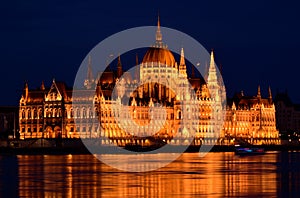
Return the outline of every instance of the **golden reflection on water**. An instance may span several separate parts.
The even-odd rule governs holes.
[[[191,197],[199,196],[212,197],[237,196],[256,196],[265,195],[276,196],[278,176],[276,170],[277,153],[271,153],[261,156],[238,157],[231,153],[222,153],[209,153],[204,157],[200,158],[198,153],[186,153],[169,165],[156,171],[135,173],[119,171],[100,162],[93,155],[44,155],[18,156],[18,163],[19,195],[22,197],[82,197],[86,196],[93,197]],[[159,159],[163,160],[166,154],[153,154]],[[122,155],[115,156],[122,162]],[[128,166],[134,165],[135,161],[132,161]]]

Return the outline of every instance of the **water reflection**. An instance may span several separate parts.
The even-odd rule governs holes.
[[[300,193],[300,153],[296,152],[282,152],[277,155],[277,160],[276,158],[277,166],[277,184],[278,196],[285,197],[299,197]]]
[[[93,155],[58,155],[54,156],[38,155],[11,157],[1,157],[0,169],[1,183],[0,198],[9,194],[13,197],[18,194],[22,197],[83,197],[87,196],[100,197],[193,197],[198,196],[215,197],[267,196],[271,197],[289,195],[297,195],[300,183],[300,153],[277,153],[275,152],[260,156],[237,157],[232,153],[209,153],[203,158],[199,157],[197,153],[188,153],[184,154],[174,162],[165,167],[155,171],[143,173],[133,173],[123,172],[101,163]],[[156,154],[148,157],[155,163],[154,157],[164,159],[164,154]],[[122,163],[122,155],[116,155],[120,160]],[[126,165],[131,166],[130,163]]]
[[[18,183],[19,185],[18,176],[18,160],[16,156],[0,156],[0,197],[17,197],[19,193],[19,192]]]

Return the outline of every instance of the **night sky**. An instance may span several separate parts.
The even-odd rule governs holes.
[[[300,31],[299,23],[300,15],[300,4],[295,1],[261,0],[253,1],[151,1],[117,1],[113,0],[109,1],[73,0],[69,1],[53,0],[34,1],[26,0],[0,2],[0,49],[1,71],[0,85],[1,89],[0,105],[18,105],[25,79],[27,80],[30,88],[38,88],[43,79],[46,85],[50,85],[53,78],[59,81],[64,81],[72,87],[77,70],[82,61],[90,50],[105,38],[113,34],[126,29],[141,26],[156,25],[158,10],[159,12],[162,26],[179,30],[193,37],[208,50],[214,49],[216,62],[218,65],[222,64],[223,77],[227,90],[228,96],[232,96],[235,92],[243,90],[246,95],[255,95],[259,84],[261,85],[262,95],[266,97],[269,84],[275,96],[277,90],[282,92],[287,89],[293,101],[300,103],[300,93],[299,89],[300,79],[299,57]]]

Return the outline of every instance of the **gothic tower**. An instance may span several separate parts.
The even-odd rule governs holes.
[[[214,59],[214,53],[212,50],[210,58],[210,64],[208,74],[207,83],[210,94],[213,98],[215,97],[219,90],[219,86],[218,83],[216,67]]]
[[[91,60],[91,56],[89,54],[88,61],[87,76],[84,82],[84,87],[87,89],[91,89],[94,83],[94,80],[92,70]]]

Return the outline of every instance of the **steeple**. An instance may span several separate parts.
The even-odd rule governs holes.
[[[120,78],[121,77],[123,73],[121,61],[120,55],[118,56],[117,71],[117,78]]]
[[[135,80],[139,81],[139,64],[138,55],[136,52],[136,67],[135,65],[136,69],[135,67],[135,72],[134,76]]]
[[[212,49],[210,59],[210,68],[208,69],[212,70],[215,70],[215,64],[214,57],[214,53]]]
[[[157,27],[156,36],[156,47],[163,47],[162,42],[162,36],[160,28],[160,22],[159,13],[158,15]]]
[[[25,102],[27,100],[28,96],[29,89],[28,88],[28,83],[29,82],[25,81],[24,88],[24,96]]]
[[[191,78],[195,78],[195,69],[193,65],[192,64],[191,71]]]
[[[260,98],[261,98],[261,93],[260,84],[258,87],[257,93],[257,97]]]
[[[91,88],[93,83],[94,83],[94,80],[92,70],[91,60],[91,56],[89,55],[88,59],[88,63],[87,74],[86,78],[84,82],[84,86],[88,89],[90,89]]]
[[[181,55],[180,59],[179,72],[181,76],[186,78],[187,77],[186,68],[184,53],[184,49],[182,47],[181,50]]]
[[[44,91],[45,89],[44,81],[42,81],[40,88],[40,89]]]
[[[268,98],[270,103],[272,103],[272,94],[270,86],[269,85],[268,92]]]
[[[209,68],[207,81],[208,87],[210,92],[212,92],[212,89],[218,89],[218,84],[216,68],[214,58],[214,53],[212,50],[210,58],[210,64]]]
[[[184,54],[184,50],[185,49],[181,48],[181,52],[180,65],[185,65],[185,59]]]
[[[232,110],[236,110],[236,106],[234,101],[232,105]]]
[[[138,55],[136,52],[136,65],[138,65],[139,64]]]
[[[97,97],[101,98],[100,97],[101,93],[102,95],[101,87],[100,78],[97,82],[96,91]]]
[[[89,54],[88,61],[88,66],[87,75],[87,79],[91,81],[92,79],[93,81],[93,76],[91,62],[91,57]]]

